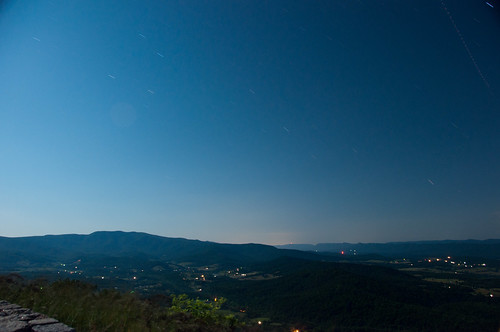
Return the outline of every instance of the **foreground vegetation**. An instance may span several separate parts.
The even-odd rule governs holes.
[[[99,290],[93,285],[75,280],[65,280],[50,282],[43,280],[26,281],[19,275],[12,274],[5,276],[0,276],[0,298],[51,316],[70,326],[74,327],[77,331],[231,331],[243,329],[244,325],[231,315],[225,315],[220,310],[223,299],[213,302],[207,302],[197,299],[190,299],[186,295],[160,296],[148,299],[142,299],[133,292],[123,293],[110,289]]]

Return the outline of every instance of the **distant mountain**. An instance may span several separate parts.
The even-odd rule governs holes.
[[[411,257],[440,257],[444,256],[467,257],[477,257],[493,259],[500,259],[500,239],[492,239],[488,240],[455,240],[433,241],[396,242],[382,243],[360,243],[356,244],[348,243],[320,243],[315,245],[309,244],[294,244],[275,246],[281,249],[291,249],[314,252],[329,252],[351,254],[355,253],[359,255],[376,254],[391,257],[395,256],[400,257],[404,256]]]
[[[132,257],[143,256],[153,259],[179,263],[188,262],[194,265],[223,264],[245,264],[272,260],[281,257],[296,257],[308,259],[320,259],[320,255],[294,250],[285,250],[262,244],[225,244],[180,238],[170,238],[136,232],[106,232],[102,231],[86,235],[52,235],[14,238],[0,237],[0,268],[11,267],[21,264],[42,265],[52,262],[62,261],[83,255],[104,255],[118,257]]]

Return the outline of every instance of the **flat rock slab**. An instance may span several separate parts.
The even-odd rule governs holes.
[[[53,323],[55,324],[43,325],[37,325],[32,327],[31,331],[36,332],[75,332],[75,330],[62,323]]]
[[[0,331],[5,332],[18,332],[31,331],[27,322],[23,321],[15,321],[17,320],[11,321],[7,320],[5,321],[0,321]]]
[[[20,306],[15,304],[11,304],[5,301],[2,301],[0,304],[0,310],[17,309],[21,308]]]
[[[37,319],[29,321],[29,324],[32,325],[42,325],[58,323],[58,322],[56,319],[52,318],[41,318]]]
[[[11,304],[5,301],[0,301],[0,332],[74,332],[76,330],[64,324],[53,318],[48,317],[42,314],[34,312],[32,310],[20,307],[19,305]]]

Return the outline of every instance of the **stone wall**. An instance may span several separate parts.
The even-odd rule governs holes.
[[[75,332],[74,329],[54,319],[33,311],[5,301],[0,300],[0,331],[3,332]]]

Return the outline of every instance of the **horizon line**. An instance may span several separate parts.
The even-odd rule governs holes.
[[[233,244],[238,245],[253,244],[266,245],[276,247],[303,245],[306,246],[316,246],[324,244],[388,244],[429,242],[444,242],[451,241],[455,242],[476,241],[481,242],[483,241],[500,240],[500,238],[474,239],[473,238],[463,239],[443,239],[421,240],[404,240],[380,242],[348,242],[344,241],[340,242],[331,242],[301,243],[294,243],[272,244],[257,242],[243,242],[239,243],[221,242],[210,240],[203,240],[179,236],[167,236],[161,235],[140,231],[107,230],[99,230],[89,233],[69,233],[51,234],[35,235],[13,236],[6,236],[0,235],[0,237],[9,238],[25,238],[34,237],[57,236],[77,235],[78,236],[88,236],[97,233],[136,233],[165,238],[190,240],[193,241],[209,242],[223,244]]]

